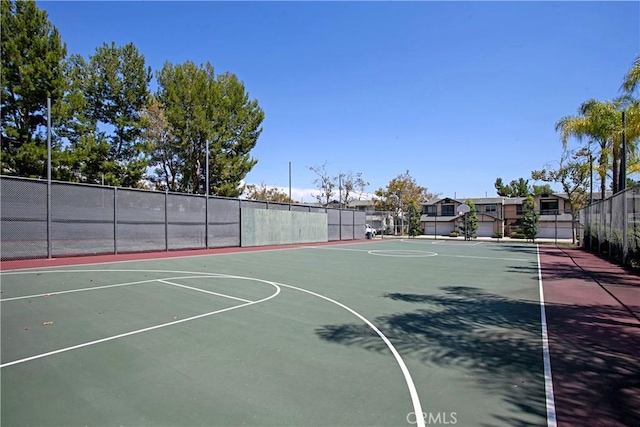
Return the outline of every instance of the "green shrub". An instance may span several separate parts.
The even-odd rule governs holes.
[[[495,232],[492,234],[492,238],[501,238],[503,237],[503,233],[499,232]]]
[[[516,239],[524,239],[525,237],[524,233],[516,232],[512,232],[510,237]]]
[[[455,231],[451,231],[453,232],[450,232],[449,237],[457,237],[459,236],[459,232]]]

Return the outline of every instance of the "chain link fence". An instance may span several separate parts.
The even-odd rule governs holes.
[[[583,247],[602,256],[606,257],[618,263],[636,268],[640,267],[640,186],[636,185],[611,197],[594,203],[580,210],[580,240]]]
[[[365,212],[295,204],[276,203],[135,189],[130,189],[53,181],[49,187],[46,180],[40,180],[1,176],[0,184],[0,258],[4,260],[153,251],[161,251],[241,246],[241,209],[271,209],[321,213],[327,213],[329,241],[365,239]]]

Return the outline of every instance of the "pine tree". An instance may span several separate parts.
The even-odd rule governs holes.
[[[472,200],[466,198],[465,203],[470,207],[470,211],[463,216],[462,220],[462,224],[460,228],[465,237],[465,240],[473,239],[477,238],[478,228],[478,221],[476,209],[475,205]]]
[[[411,200],[409,204],[408,211],[409,231],[409,237],[414,237],[422,234],[422,231],[420,219],[420,211],[417,204],[414,200]]]
[[[51,24],[45,11],[39,9],[33,0],[25,1],[1,0],[1,35],[0,39],[1,77],[2,92],[1,97],[1,155],[2,173],[24,176],[46,177],[46,146],[47,98],[51,98],[55,108],[65,89],[64,62],[66,55],[66,48],[56,27]],[[59,147],[53,146],[54,150],[59,151]]]
[[[525,200],[523,207],[523,218],[521,227],[524,235],[526,239],[534,242],[536,237],[539,232],[539,214],[536,210],[535,202],[532,196],[528,195]]]

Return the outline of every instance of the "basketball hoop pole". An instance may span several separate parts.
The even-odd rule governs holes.
[[[464,228],[465,242],[467,239],[468,234],[467,225],[467,221],[466,214],[471,210],[469,204],[468,206],[465,202],[459,206],[458,207],[458,211],[459,215],[464,215]]]

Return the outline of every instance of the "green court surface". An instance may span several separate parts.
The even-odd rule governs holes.
[[[412,239],[376,241],[287,249],[2,272],[2,325],[1,381],[2,426],[238,426],[400,426],[404,425],[519,426],[547,425],[539,279],[536,246],[436,241]]]

